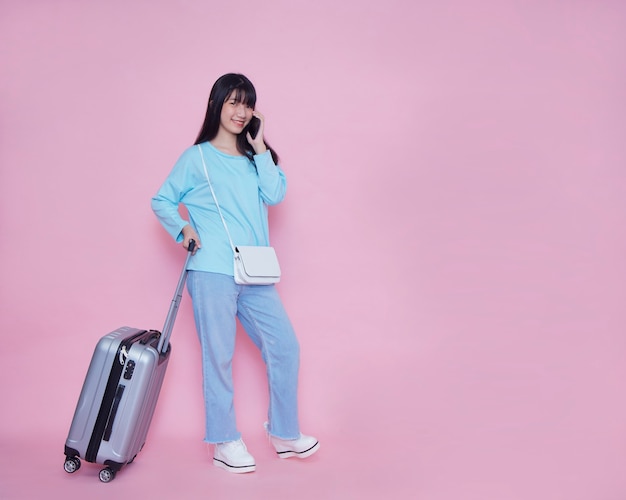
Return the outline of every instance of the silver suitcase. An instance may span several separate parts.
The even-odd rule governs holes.
[[[195,245],[192,241],[162,332],[125,327],[119,328],[101,338],[97,344],[86,375],[65,445],[65,472],[74,473],[80,468],[81,458],[88,462],[104,465],[99,474],[101,482],[110,482],[122,467],[132,462],[144,445],[162,384],[171,352],[169,340],[186,281],[188,260]]]

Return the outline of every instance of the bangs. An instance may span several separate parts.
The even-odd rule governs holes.
[[[236,102],[245,104],[247,106],[254,108],[256,103],[256,94],[254,89],[246,89],[245,86],[240,86],[232,90],[232,92],[226,97],[225,101],[233,97]]]

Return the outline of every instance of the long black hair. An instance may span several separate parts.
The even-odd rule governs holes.
[[[235,90],[235,99],[240,102],[254,109],[256,104],[256,91],[251,81],[242,74],[229,73],[220,77],[214,84],[211,90],[204,122],[194,144],[198,144],[204,142],[209,141],[215,138],[219,130],[221,113],[224,103],[231,95]],[[252,161],[255,153],[254,149],[249,143],[247,139],[247,133],[250,127],[249,123],[237,137],[236,141],[237,149],[241,154],[246,156]],[[278,154],[265,142],[266,147],[270,150],[274,162],[278,165]]]

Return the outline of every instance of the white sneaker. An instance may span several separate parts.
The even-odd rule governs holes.
[[[271,435],[268,432],[268,436],[277,453],[280,458],[284,458],[297,457],[303,459],[312,455],[318,451],[320,447],[319,441],[314,437],[301,434],[299,438],[291,440],[284,440]],[[266,422],[265,426],[266,432],[268,426]]]
[[[255,462],[254,458],[248,451],[242,439],[239,440],[215,444],[214,449],[213,464],[224,469],[234,473],[242,473],[253,472],[255,469]]]

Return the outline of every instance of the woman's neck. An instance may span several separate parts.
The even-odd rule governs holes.
[[[209,142],[217,149],[222,152],[234,156],[241,156],[241,154],[237,148],[237,136],[229,133],[224,133],[223,131],[219,131],[217,135]]]

